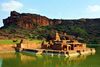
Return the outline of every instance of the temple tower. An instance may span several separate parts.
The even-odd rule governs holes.
[[[56,41],[61,41],[60,37],[58,32],[56,32],[55,42]]]

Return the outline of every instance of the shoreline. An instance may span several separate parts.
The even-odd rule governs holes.
[[[15,48],[13,47],[16,47],[16,44],[0,44],[0,52],[15,52]]]
[[[25,49],[18,52],[28,52],[34,53],[33,52],[37,55],[41,55],[45,53],[46,55],[46,53],[50,53],[51,55],[55,55],[55,54],[59,55],[62,54],[67,57],[73,57],[81,55],[93,54],[91,53],[95,54],[95,49],[92,48],[83,52],[82,51],[78,52],[77,51],[71,52],[73,51],[68,51],[54,50],[48,50],[44,49],[46,50],[42,49],[35,49],[31,50],[33,49],[27,50],[25,50]],[[16,45],[17,44],[8,44],[10,45],[6,44],[2,44],[1,46],[0,44],[0,53],[4,53],[13,52],[17,52],[15,49]]]

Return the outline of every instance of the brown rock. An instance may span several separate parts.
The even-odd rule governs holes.
[[[26,29],[33,29],[38,26],[45,26],[49,25],[49,19],[47,17],[38,15],[36,14],[23,13],[21,14],[15,11],[12,11],[10,15],[11,16],[5,19],[3,19],[4,26],[6,27],[12,24],[15,24],[20,27]]]

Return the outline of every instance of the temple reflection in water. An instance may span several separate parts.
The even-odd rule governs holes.
[[[54,55],[56,56],[46,55],[39,55],[28,53],[0,53],[0,61],[1,67],[29,67],[27,66],[31,67],[34,66],[39,67],[39,66],[43,67],[50,66],[59,66],[60,64],[60,67],[69,66],[73,64],[76,65],[80,63],[85,60],[88,56],[89,55],[82,55],[75,57],[71,57],[67,58],[64,56],[60,56]]]

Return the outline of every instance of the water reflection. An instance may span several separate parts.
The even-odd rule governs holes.
[[[37,55],[30,53],[0,53],[0,67],[31,67],[35,66],[36,67],[41,67],[39,66],[44,67],[67,67],[65,66],[69,67],[74,66],[72,65],[76,66],[82,62],[87,59],[88,55],[83,55],[75,57],[71,57],[67,58],[64,56],[59,56],[45,55]]]
[[[0,57],[0,67],[2,67],[3,58],[2,60]]]

